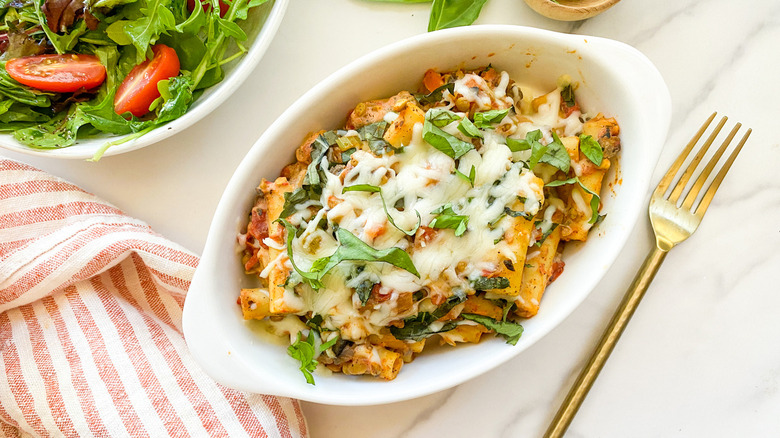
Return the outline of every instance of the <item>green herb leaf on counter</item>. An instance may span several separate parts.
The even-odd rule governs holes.
[[[433,0],[429,21],[428,30],[429,32],[442,29],[470,25],[478,18],[482,8],[487,0]]]
[[[492,318],[486,316],[474,314],[462,313],[461,316],[465,319],[474,321],[491,330],[493,330],[498,334],[503,336],[509,345],[516,345],[523,332],[523,328],[520,324],[508,321],[498,321]]]
[[[580,135],[580,145],[579,143],[580,150],[588,159],[596,165],[599,166],[602,164],[603,158],[603,150],[600,144],[592,136],[588,135]]]

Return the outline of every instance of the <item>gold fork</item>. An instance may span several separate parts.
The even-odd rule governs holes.
[[[649,214],[657,243],[643,263],[584,369],[580,373],[545,434],[546,438],[558,438],[563,436],[621,335],[657,272],[668,251],[686,239],[696,230],[721,183],[752,131],[748,129],[721,169],[710,183],[700,201],[696,203],[697,198],[717,163],[741,127],[740,123],[736,124],[685,195],[679,207],[680,199],[696,169],[726,122],[727,117],[722,118],[694,157],[669,194],[666,193],[689,155],[718,113],[713,113],[691,140],[664,176],[651,196]]]

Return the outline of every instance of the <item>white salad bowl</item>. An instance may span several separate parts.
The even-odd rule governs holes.
[[[493,25],[458,28],[412,37],[369,54],[339,70],[300,98],[258,140],[233,175],[216,210],[203,255],[185,302],[183,328],[192,355],[210,376],[228,386],[249,392],[278,395],[334,405],[370,405],[410,399],[446,389],[488,371],[522,352],[563,320],[589,294],[616,259],[643,209],[648,187],[668,129],[671,111],[669,92],[659,72],[644,55],[626,44],[601,38],[563,34],[531,28]],[[316,387],[306,383],[296,360],[287,355],[286,347],[252,331],[235,302],[242,287],[256,287],[256,280],[243,273],[236,237],[245,227],[260,179],[276,179],[283,166],[294,160],[294,150],[309,132],[343,127],[346,113],[361,101],[390,96],[404,89],[415,92],[427,68],[445,71],[461,67],[472,68],[489,64],[508,73],[516,80],[550,92],[561,74],[567,74],[580,85],[575,95],[586,112],[600,111],[619,120],[622,148],[617,173],[603,192],[603,213],[608,214],[583,245],[568,245],[564,254],[565,271],[546,291],[538,315],[524,322],[525,331],[516,346],[507,345],[503,339],[489,337],[479,344],[429,350],[404,366],[395,381],[363,377],[315,374]]]
[[[225,76],[221,82],[205,90],[184,115],[166,124],[160,126],[137,138],[122,142],[122,140],[132,135],[107,135],[81,139],[71,147],[48,149],[38,149],[27,146],[19,142],[10,134],[0,134],[0,147],[24,154],[63,159],[90,159],[108,142],[121,142],[108,148],[102,156],[117,155],[145,147],[165,139],[191,126],[210,113],[220,105],[239,87],[255,68],[266,51],[278,29],[290,0],[271,0],[251,10],[247,19],[239,24],[247,33],[247,40],[242,43],[249,48],[246,54],[240,58],[224,65]]]

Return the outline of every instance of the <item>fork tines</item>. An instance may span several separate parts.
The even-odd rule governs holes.
[[[737,123],[701,172],[682,201],[682,208],[691,211],[699,217],[703,216],[720,184],[747,140],[753,129],[748,129],[738,144],[709,185],[694,211],[694,204],[702,188],[720,159],[741,127],[741,123]],[[684,172],[675,185],[667,199],[674,204],[677,204],[689,181],[709,149],[720,133],[728,118],[723,116],[704,143],[688,165]],[[713,113],[706,121],[684,149],[664,176],[655,191],[654,196],[664,196],[678,172],[717,114]]]

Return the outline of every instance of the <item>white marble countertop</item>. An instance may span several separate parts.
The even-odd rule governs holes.
[[[698,232],[671,253],[571,427],[570,437],[775,436],[780,432],[780,181],[770,170],[780,168],[780,140],[774,131],[780,98],[780,2],[769,0],[738,2],[729,0],[623,1],[601,15],[581,23],[554,22],[537,15],[520,0],[488,0],[478,23],[514,24],[612,38],[635,46],[656,64],[670,88],[674,108],[670,133],[653,181],[657,180],[704,118],[715,109],[755,129],[750,141],[725,181]],[[5,152],[0,154],[35,165],[74,182],[151,224],[159,232],[197,252],[202,249],[212,214],[232,171],[262,131],[301,94],[337,68],[373,49],[426,30],[429,4],[378,3],[361,0],[292,0],[278,35],[254,74],[228,101],[194,127],[155,146],[94,162],[58,161]],[[523,354],[485,375],[447,391],[402,403],[362,408],[304,404],[313,437],[534,437],[542,434],[651,244],[649,224],[642,218],[620,258],[594,292],[567,320]]]

